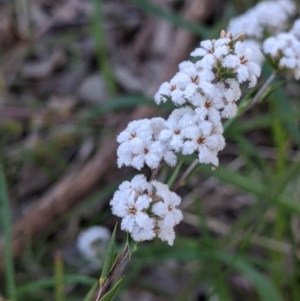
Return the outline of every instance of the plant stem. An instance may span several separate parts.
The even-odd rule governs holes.
[[[174,191],[180,187],[185,180],[197,165],[199,162],[199,160],[197,159],[195,159],[192,164],[191,164],[180,178],[175,184],[173,188]]]
[[[115,273],[118,269],[125,261],[128,257],[129,260],[129,245],[126,243],[120,255],[113,266],[106,279],[105,280],[104,284],[100,286],[98,294],[96,300],[97,301],[101,300],[101,299],[105,294],[108,287]]]
[[[252,107],[260,98],[267,89],[272,82],[275,78],[277,74],[278,73],[273,72],[261,87],[256,94],[252,100],[245,109],[242,113],[244,113]]]
[[[104,296],[111,281],[114,275],[120,266],[124,263],[126,259],[130,259],[129,252],[129,247],[128,243],[126,243],[120,255],[114,264],[108,275],[105,280],[105,282],[101,285],[100,286],[96,300],[96,301],[100,301],[103,296]],[[162,160],[159,165],[156,169],[152,170],[152,175],[151,173],[150,181],[154,181],[157,177],[160,171],[164,164]]]
[[[92,34],[95,42],[96,54],[99,67],[103,75],[108,93],[112,96],[116,93],[116,85],[115,81],[108,58],[108,56],[105,43],[106,39],[105,40],[104,21],[103,4],[103,0],[95,0],[91,3],[93,3],[93,9],[91,18]]]
[[[150,178],[150,182],[155,180],[157,177],[160,171],[164,164],[164,161],[161,161],[158,167],[152,171],[151,177]]]

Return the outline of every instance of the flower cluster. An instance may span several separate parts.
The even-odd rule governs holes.
[[[176,153],[188,154],[197,153],[200,163],[210,163],[218,166],[218,152],[224,148],[225,142],[222,135],[223,129],[221,118],[232,118],[237,112],[236,102],[241,96],[240,84],[249,81],[249,87],[254,87],[260,74],[260,67],[252,61],[253,57],[252,50],[242,43],[243,36],[235,38],[223,32],[223,36],[217,40],[209,40],[201,42],[200,47],[194,50],[191,55],[200,59],[195,63],[185,61],[179,65],[179,72],[168,82],[163,83],[156,94],[154,99],[157,104],[170,100],[177,106],[182,106],[173,111],[167,120],[161,118],[145,119],[130,122],[125,130],[118,136],[117,140],[120,144],[117,152],[118,158],[118,166],[132,166],[140,170],[146,164],[152,169],[157,168],[162,160],[171,166],[176,164]]]
[[[261,51],[261,44],[265,37],[276,34],[286,29],[289,20],[295,11],[295,4],[290,0],[268,0],[270,1],[260,2],[255,6],[243,14],[230,20],[227,30],[233,34],[237,34],[242,31],[248,36],[244,43],[254,51],[254,61],[260,65],[264,62],[264,57]]]
[[[160,162],[163,160],[171,166],[175,166],[176,162],[176,156],[173,151],[169,149],[165,142],[160,139],[159,138],[161,131],[166,129],[165,119],[157,117],[157,118],[137,120],[130,122],[125,130],[118,135],[117,140],[120,145],[117,151],[118,161],[117,161],[119,168],[123,165],[128,166],[132,166],[139,170],[146,164],[153,169],[157,168]]]
[[[291,31],[286,33],[281,33],[275,36],[270,37],[264,41],[263,46],[264,51],[269,57],[272,61],[276,68],[280,70],[286,71],[291,73],[297,80],[300,79],[300,19],[297,19]]]
[[[188,154],[197,153],[200,163],[210,163],[214,165],[218,165],[218,152],[225,147],[225,141],[222,135],[223,129],[221,118],[231,118],[235,116],[237,111],[236,101],[241,97],[240,84],[247,81],[249,82],[249,87],[254,87],[260,74],[260,68],[257,64],[253,62],[253,55],[252,50],[244,45],[242,41],[244,37],[243,35],[234,38],[229,34],[223,32],[221,37],[217,40],[209,40],[201,42],[200,47],[194,50],[190,55],[199,59],[196,63],[188,62],[184,62],[179,65],[179,72],[168,82],[163,83],[156,94],[154,99],[157,104],[170,100],[177,106],[184,106],[173,111],[166,122],[166,129],[162,130],[159,137],[170,149],[176,153]]]
[[[259,2],[257,5],[250,9],[245,13],[235,18],[231,19],[227,30],[231,32],[235,35],[242,31],[246,33],[248,38],[252,38],[258,40],[263,40],[265,33],[272,34],[276,34],[284,30],[290,17],[294,14],[295,10],[295,4],[290,0],[269,0],[271,1]]]
[[[118,158],[118,166],[132,166],[140,170],[145,164],[153,170],[158,169],[162,162],[175,166],[177,162],[176,154],[190,155],[196,153],[200,163],[219,165],[218,154],[225,146],[225,141],[223,134],[222,118],[231,118],[235,116],[237,111],[236,101],[241,97],[240,84],[248,82],[250,87],[255,86],[260,73],[260,68],[253,60],[253,51],[243,43],[245,36],[242,34],[235,37],[223,30],[219,39],[203,41],[191,54],[195,58],[196,62],[185,61],[180,64],[178,73],[168,82],[163,83],[155,95],[154,99],[157,104],[168,101],[174,102],[176,108],[166,120],[162,118],[143,119],[130,122],[127,127],[117,138],[119,145],[117,152]],[[180,197],[170,191],[166,185],[156,181],[147,182],[144,176],[138,175],[131,182],[127,181],[121,184],[110,203],[114,214],[122,218],[121,228],[130,233],[135,241],[150,240],[156,237],[166,241],[171,245],[175,236],[173,228],[182,218],[182,213],[177,207],[180,203]]]
[[[172,245],[175,237],[174,226],[178,224],[183,218],[181,211],[177,207],[181,201],[180,197],[175,193],[170,191],[166,185],[157,181],[147,182],[145,175],[136,175],[131,182],[127,181],[123,182],[115,193],[113,199],[111,200],[112,212],[117,216],[122,218],[121,229],[129,232],[134,240],[137,241],[151,240],[155,237],[157,237],[164,241],[167,241],[169,245]]]

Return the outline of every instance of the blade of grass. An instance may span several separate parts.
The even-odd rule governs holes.
[[[217,294],[220,296],[220,299],[225,301],[227,300],[229,301],[233,299],[230,289],[226,284],[226,276],[221,269],[219,265],[214,257],[208,262],[210,263],[203,263],[205,268],[205,264],[207,264],[207,270],[211,270],[212,275],[211,279],[220,279],[220,284],[216,289]],[[214,240],[211,236],[210,232],[209,232],[205,215],[201,206],[201,202],[195,202],[195,203],[197,210],[199,221],[200,228],[199,230],[203,232],[203,239],[207,246],[211,247],[212,249],[216,250],[216,246],[214,246]],[[201,245],[199,245],[199,252],[201,249]]]
[[[272,282],[261,272],[256,268],[249,257],[241,256],[233,261],[236,255],[223,251],[217,251],[214,249],[202,247],[199,253],[199,242],[194,239],[190,239],[176,238],[175,243],[171,249],[166,247],[162,244],[157,244],[151,248],[143,246],[135,257],[135,261],[143,261],[143,263],[152,264],[156,261],[160,262],[161,260],[168,259],[168,260],[173,259],[182,262],[192,262],[196,260],[203,261],[207,261],[213,258],[221,263],[225,263],[228,264],[233,263],[233,268],[245,276],[250,280],[259,296],[261,301],[283,301],[283,300],[279,292]]]
[[[183,163],[183,160],[181,160],[177,165],[175,169],[172,173],[167,183],[168,186],[171,187],[173,186],[178,175],[180,171],[181,167]]]
[[[55,287],[55,285],[56,281],[54,277],[53,278],[49,278],[41,280],[30,282],[27,283],[17,288],[17,297],[21,300],[24,295],[29,293],[31,292],[35,292],[42,289],[49,288],[51,289]],[[98,286],[98,281],[94,278],[86,276],[80,275],[65,275],[64,278],[64,283],[67,284],[79,284],[89,286],[94,285],[96,280]]]
[[[199,26],[196,24],[192,22],[185,20],[179,16],[173,13],[169,12],[158,6],[152,3],[147,0],[132,0],[130,1],[134,3],[137,5],[147,12],[154,15],[158,17],[166,20],[170,23],[176,26],[179,26],[183,28],[187,29],[197,35],[208,36],[209,34],[209,30],[203,26]]]
[[[4,249],[5,272],[6,290],[7,297],[12,301],[16,301],[16,292],[15,277],[13,256],[12,241],[12,231],[11,214],[8,196],[7,190],[7,186],[3,169],[2,165],[0,165],[0,195],[1,201],[0,199],[1,210],[2,214],[1,219],[3,223],[3,229],[5,242]]]
[[[57,253],[55,256],[54,261],[54,265],[55,285],[55,300],[58,301],[63,301],[65,300],[64,295],[64,271],[63,262],[61,257],[60,254]]]
[[[278,111],[282,112],[289,115],[294,113],[294,111],[290,104],[287,100],[284,92],[282,88],[275,92],[277,93],[272,94],[272,101],[275,102]],[[298,120],[288,119],[285,122],[286,129],[287,131],[294,140],[298,147],[300,146],[300,132],[299,127]]]
[[[100,282],[100,285],[102,285],[106,279],[112,267],[114,262],[115,252],[115,244],[117,228],[117,224],[116,224],[113,231],[107,250],[107,252],[104,263],[99,282]]]
[[[106,38],[105,40],[104,25],[103,27],[104,22],[103,5],[102,0],[93,0],[93,5],[91,21],[91,32],[95,42],[97,59],[99,66],[99,70],[101,70],[103,74],[106,85],[107,90],[110,95],[114,95],[116,92],[116,85],[111,68],[109,62],[105,44]]]
[[[283,123],[283,122],[274,120],[271,126],[273,139],[276,147],[277,157],[275,174],[280,175],[285,174],[287,168],[288,152],[288,144],[289,136]],[[280,241],[284,241],[286,234],[286,230],[289,226],[286,222],[287,219],[286,212],[282,212],[281,210],[277,210],[273,229],[273,236],[276,240]],[[270,253],[270,258],[272,258],[274,262],[277,262],[280,267],[279,269],[275,269],[271,271],[272,278],[277,287],[283,289],[282,285],[285,281],[285,277],[282,273],[282,270],[284,270],[284,258],[282,253],[271,250]],[[284,110],[279,109],[279,106],[277,102],[270,101],[270,109],[273,113],[277,115]]]
[[[212,175],[217,178],[221,181],[228,184],[232,185],[238,189],[248,192],[264,198],[267,187],[262,184],[235,171],[231,171],[225,167],[220,167],[221,171],[212,171],[208,166],[202,166],[201,171],[207,174]],[[282,193],[287,184],[295,175],[300,169],[300,161],[290,168],[290,171],[287,171],[283,179],[281,179],[280,184],[276,183],[276,189],[274,194],[269,196],[269,200],[270,199],[276,200],[276,204],[287,210],[295,213],[300,214],[300,203],[296,200],[287,194]]]

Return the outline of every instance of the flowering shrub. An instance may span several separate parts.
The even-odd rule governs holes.
[[[179,72],[168,82],[163,83],[154,97],[156,103],[171,101],[179,108],[174,110],[166,120],[159,117],[134,121],[130,122],[127,127],[116,139],[120,144],[117,151],[118,159],[118,166],[132,166],[139,170],[145,165],[152,169],[158,169],[162,162],[174,167],[177,161],[176,153],[186,155],[197,154],[199,163],[219,165],[218,152],[225,147],[225,140],[223,136],[223,130],[222,119],[235,117],[237,110],[236,101],[242,96],[240,85],[245,82],[249,82],[249,88],[254,87],[260,74],[260,66],[253,61],[253,51],[242,43],[246,35],[242,34],[235,37],[223,30],[219,39],[202,41],[199,48],[195,49],[190,55],[198,59],[195,64],[189,61],[182,62],[179,66]],[[135,241],[151,240],[156,236],[172,245],[175,237],[173,227],[181,221],[182,213],[177,207],[180,203],[180,197],[168,189],[167,185],[156,181],[147,182],[145,176],[137,175],[131,182],[127,181],[121,184],[110,203],[114,214],[122,218],[121,229],[129,232]]]

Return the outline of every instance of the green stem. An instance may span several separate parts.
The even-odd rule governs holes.
[[[55,284],[55,300],[58,301],[63,301],[65,300],[64,295],[64,271],[63,262],[60,254],[58,252],[55,256],[54,263]]]
[[[4,235],[5,242],[4,247],[5,272],[6,286],[6,291],[8,298],[12,301],[16,301],[16,288],[15,281],[14,262],[13,258],[12,237],[12,231],[11,214],[9,202],[5,177],[2,165],[0,165],[0,201],[2,214],[1,219],[3,223]]]

